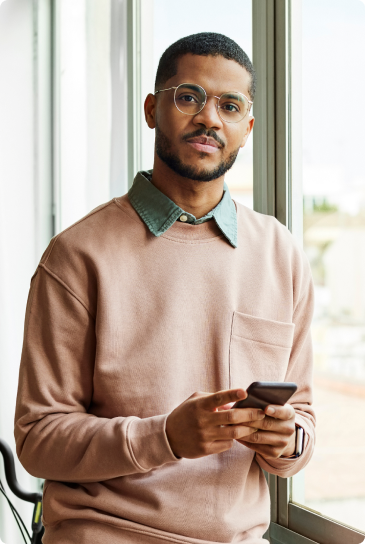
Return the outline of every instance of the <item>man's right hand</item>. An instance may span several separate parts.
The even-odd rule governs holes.
[[[230,404],[247,397],[247,393],[242,389],[232,389],[211,394],[198,392],[194,394],[172,411],[169,415],[166,422],[166,433],[172,450],[176,457],[197,458],[229,450],[233,445],[234,441],[251,434],[258,430],[241,424],[264,419],[265,415],[261,409],[246,408],[228,409]]]

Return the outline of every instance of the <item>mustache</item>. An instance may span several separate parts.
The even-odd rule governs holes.
[[[186,134],[182,136],[182,140],[185,141],[192,138],[202,136],[210,137],[214,139],[222,148],[226,145],[224,141],[219,137],[215,131],[211,129],[207,130],[206,129],[202,127],[196,131],[189,133]]]

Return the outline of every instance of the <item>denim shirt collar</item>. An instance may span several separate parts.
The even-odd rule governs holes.
[[[178,206],[151,183],[152,170],[138,172],[134,179],[133,184],[128,193],[129,200],[135,210],[144,222],[152,234],[157,237],[163,234],[184,214],[187,218],[187,223],[194,224],[200,224],[213,218],[227,240],[233,247],[237,247],[237,217],[235,205],[230,195],[227,185],[224,182],[224,192],[221,201],[207,214],[203,217],[198,219]]]

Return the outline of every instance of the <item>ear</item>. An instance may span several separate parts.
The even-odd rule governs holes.
[[[156,105],[156,99],[155,95],[150,93],[147,96],[144,103],[145,120],[149,128],[154,129],[156,125],[155,119]]]
[[[248,124],[246,128],[246,131],[243,137],[242,143],[240,147],[241,148],[243,148],[244,147],[251,132],[253,128],[255,119],[254,118],[253,116],[250,116]]]

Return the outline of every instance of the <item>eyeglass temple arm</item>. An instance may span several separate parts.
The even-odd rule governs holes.
[[[154,95],[155,94],[165,91],[175,89],[177,89],[176,85],[175,87],[167,88],[169,89],[164,89],[156,91],[155,91]]]

